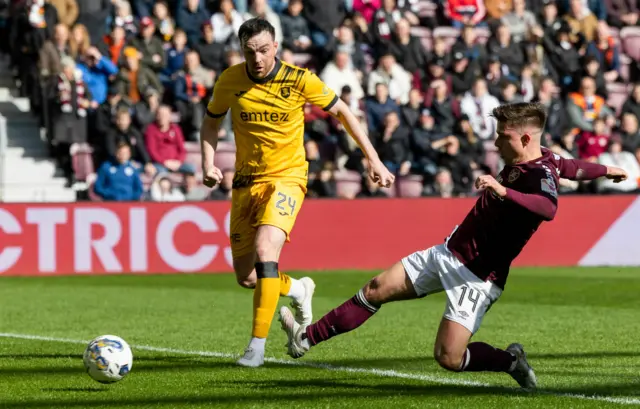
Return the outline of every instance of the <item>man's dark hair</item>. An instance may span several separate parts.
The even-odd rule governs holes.
[[[275,39],[275,28],[267,20],[260,18],[255,17],[246,21],[240,26],[239,30],[238,35],[241,45],[244,45],[250,38],[263,32],[267,32],[271,35],[272,39]]]
[[[493,109],[492,116],[498,121],[510,126],[523,126],[530,125],[542,129],[544,129],[547,117],[545,105],[535,102],[537,103],[518,103],[502,105]]]

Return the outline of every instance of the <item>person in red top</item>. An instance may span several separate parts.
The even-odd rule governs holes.
[[[549,150],[541,148],[540,141],[546,121],[546,108],[540,103],[518,103],[495,108],[492,113],[497,121],[497,138],[495,144],[506,165],[495,180],[491,175],[480,176],[476,181],[476,187],[483,192],[462,222],[443,243],[409,255],[370,281],[352,298],[327,314],[316,323],[303,327],[296,323],[291,311],[286,307],[281,307],[280,320],[288,338],[288,354],[295,358],[301,357],[312,347],[337,335],[348,332],[358,327],[375,314],[384,303],[418,298],[445,291],[447,298],[446,307],[435,341],[434,354],[436,361],[444,368],[455,372],[482,371],[505,372],[512,376],[522,388],[533,389],[538,383],[521,344],[513,343],[503,351],[483,342],[469,342],[472,336],[479,328],[483,317],[504,290],[511,264],[544,220],[553,221],[557,210],[559,178],[575,180],[589,180],[604,176],[619,183],[628,177],[624,170],[578,160],[563,159]]]
[[[148,153],[154,165],[157,169],[158,174],[165,172],[176,172],[188,174],[195,174],[195,167],[189,163],[185,163],[186,153],[183,134],[179,126],[171,122],[171,111],[170,107],[163,105],[158,108],[156,117],[156,121],[148,126],[145,132],[145,142]]]
[[[486,13],[486,9],[484,4],[484,0],[447,0],[444,9],[448,18],[452,20],[452,26],[455,28],[462,29],[465,25],[476,26],[484,26],[487,24],[482,21]]]
[[[611,135],[606,132],[606,126],[605,121],[601,118],[596,118],[593,123],[593,131],[583,131],[578,139],[576,143],[578,147],[579,158],[585,160],[592,162],[596,162],[599,156],[603,153],[607,152],[610,139],[611,139]]]

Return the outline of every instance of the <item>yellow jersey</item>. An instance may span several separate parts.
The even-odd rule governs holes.
[[[268,76],[262,79],[254,78],[247,70],[245,62],[228,68],[219,77],[214,87],[213,95],[207,107],[207,114],[214,118],[221,118],[230,109],[236,144],[236,174],[234,178],[234,187],[244,187],[256,182],[264,182],[281,178],[296,179],[306,185],[308,165],[306,158],[303,140],[304,128],[304,106],[307,101],[328,111],[339,100],[334,91],[329,88],[314,74],[307,70],[283,62],[278,59],[274,68]]]

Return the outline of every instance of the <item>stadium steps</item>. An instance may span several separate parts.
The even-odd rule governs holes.
[[[6,150],[0,154],[0,201],[5,202],[71,202],[76,200],[77,194],[73,189],[65,187],[66,181],[58,170],[55,161],[51,159],[46,142],[41,138],[38,119],[30,113],[29,99],[14,96],[15,91],[10,88],[12,83],[11,74],[8,70],[4,61],[0,61],[0,115],[6,119],[7,142]]]

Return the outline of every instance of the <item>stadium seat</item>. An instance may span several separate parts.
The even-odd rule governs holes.
[[[621,29],[619,34],[623,52],[636,61],[640,61],[640,27],[625,27]]]
[[[356,196],[361,190],[362,177],[359,173],[354,171],[342,170],[334,173],[334,177],[336,181],[336,189],[338,197],[343,197],[352,198]]]
[[[621,44],[620,39],[620,30],[614,27],[609,26],[609,30],[608,30],[610,35],[614,40],[616,44]]]
[[[380,191],[384,192],[389,198],[394,198],[398,196],[397,191],[397,185],[396,187],[395,185],[390,188],[380,188]]]
[[[437,13],[437,9],[438,7],[435,1],[424,0],[419,2],[418,7],[419,7],[418,16],[421,18],[435,18]]]
[[[200,171],[202,167],[202,157],[200,152],[191,152],[187,151],[185,162],[186,163],[192,164],[195,168],[196,169],[196,173],[200,173]]]
[[[433,44],[433,40],[431,36],[427,37],[421,37],[420,40],[422,47],[426,50],[430,52],[432,50]]]
[[[89,144],[85,143],[76,143],[71,145],[70,150],[70,154],[72,161],[72,166],[76,180],[79,182],[85,182],[88,176],[92,173],[94,173],[93,150]]]
[[[420,39],[431,36],[431,31],[427,28],[419,26],[412,26],[411,29],[411,35],[412,35]]]
[[[622,106],[628,97],[629,95],[629,88],[627,84],[613,83],[607,83],[607,88],[609,95],[607,100],[607,104],[616,111],[616,116],[620,114]]]
[[[228,151],[235,152],[236,148],[235,143],[227,141],[219,141],[217,146],[217,150],[220,151]]]
[[[630,66],[633,62],[633,60],[628,56],[624,54],[620,54],[620,75],[623,80],[623,81],[628,83],[630,80]]]
[[[313,55],[308,53],[294,53],[293,56],[293,64],[298,66],[301,67],[307,67],[307,66],[311,61],[313,57]]]
[[[215,166],[223,171],[226,169],[235,169],[235,160],[236,158],[235,151],[223,150],[218,150],[215,154]]]
[[[453,45],[457,40],[460,34],[460,30],[452,27],[441,26],[443,27],[438,27],[434,29],[433,34],[433,38],[442,37],[445,43],[448,51]]]
[[[423,177],[419,175],[406,175],[408,176],[401,177],[396,180],[397,186],[397,193],[399,197],[410,198],[420,197],[422,195],[423,187]]]
[[[199,142],[189,142],[185,141],[184,145],[187,152],[188,153],[200,153],[201,150]]]

